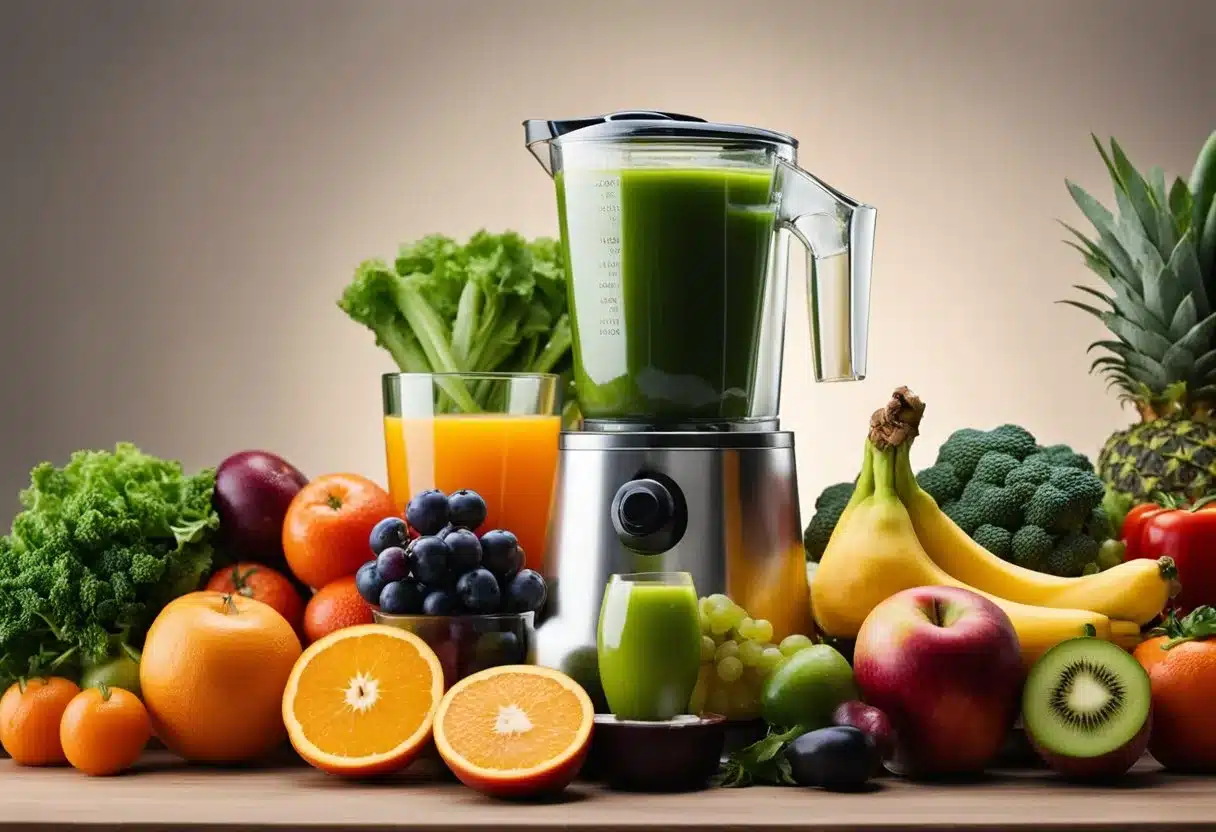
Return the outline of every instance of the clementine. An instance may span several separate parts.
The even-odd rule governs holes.
[[[32,766],[60,765],[68,762],[60,740],[59,727],[62,716],[70,701],[80,690],[73,681],[59,677],[25,679],[12,684],[0,700],[0,743],[17,765]]]
[[[1135,649],[1133,655],[1145,670],[1150,674],[1154,666],[1167,658],[1169,652],[1164,647],[1170,640],[1169,636],[1158,635],[1141,642]]]
[[[285,619],[267,604],[236,594],[201,591],[182,596],[165,607],[154,621],[146,637],[140,668],[141,689],[156,735],[169,750],[188,760],[215,763],[237,763],[264,757],[287,737],[278,706],[291,669],[301,652],[300,640]]]
[[[1167,769],[1194,773],[1216,773],[1216,712],[1212,710],[1211,691],[1216,690],[1216,640],[1205,639],[1179,643],[1163,651],[1167,656],[1155,664],[1150,671],[1153,711],[1153,725],[1148,748],[1153,757]]]
[[[354,578],[348,576],[336,580],[316,592],[306,606],[303,617],[303,631],[308,642],[314,642],[333,632],[346,627],[373,623],[374,619],[371,608],[358,592]]]
[[[296,494],[288,508],[283,527],[283,547],[290,570],[305,584],[315,589],[322,587],[339,578],[355,574],[359,567],[371,558],[370,533],[379,520],[399,513],[388,492],[367,478],[354,474],[332,474],[315,478]]]
[[[91,776],[103,776],[117,774],[131,767],[139,758],[151,735],[151,725],[146,708],[137,696],[123,688],[112,688],[104,685],[79,692],[69,703],[60,722],[60,739],[68,762],[77,769]]]
[[[366,776],[400,770],[414,760],[431,739],[433,717],[443,693],[443,673],[435,653],[415,634],[385,625],[369,624],[337,630],[308,647],[294,666],[282,698],[282,718],[293,746],[303,759],[320,770],[339,775]]]
[[[206,586],[206,590],[224,593],[236,593],[266,603],[282,615],[299,635],[302,631],[304,602],[296,588],[286,576],[264,565],[250,562],[242,562],[217,571],[211,578]]]
[[[451,688],[443,698],[435,718],[434,738],[437,751],[454,774],[467,786],[497,797],[523,797],[562,790],[576,777],[588,752],[595,712],[588,694],[574,680],[559,671],[528,665],[494,667],[466,677]]]

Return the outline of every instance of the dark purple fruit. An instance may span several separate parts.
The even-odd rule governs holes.
[[[426,595],[422,607],[422,614],[436,616],[453,615],[459,607],[456,597],[452,594],[443,590],[435,590]]]
[[[386,582],[398,581],[408,577],[411,571],[411,560],[406,550],[398,546],[393,546],[383,550],[378,556],[375,562],[378,575]]]
[[[850,791],[861,789],[869,780],[875,769],[876,752],[870,742],[860,730],[851,726],[831,726],[806,733],[794,740],[784,751],[793,780],[800,786],[825,788],[829,790]]]
[[[419,584],[410,580],[400,580],[387,584],[382,591],[379,601],[379,606],[382,612],[394,615],[408,615],[422,613],[425,596],[425,592]]]
[[[260,451],[244,451],[228,457],[216,469],[213,501],[220,520],[220,533],[227,551],[242,559],[265,563],[283,563],[282,535],[283,524],[290,502],[309,480],[305,475],[282,458],[272,453]]]
[[[482,552],[482,565],[504,582],[510,581],[518,573],[524,562],[523,552],[514,533],[496,528],[483,534],[480,540]]]
[[[832,714],[832,724],[839,726],[850,726],[858,729],[865,735],[875,749],[877,757],[877,769],[881,771],[883,761],[891,758],[895,752],[896,744],[895,734],[888,718],[883,711],[857,700],[852,700],[840,704]]]
[[[506,586],[504,602],[504,608],[506,612],[519,613],[538,610],[544,605],[547,595],[547,588],[544,578],[538,573],[530,569],[524,569],[514,576]]]
[[[378,574],[376,561],[372,560],[363,564],[356,573],[355,578],[356,588],[363,599],[368,603],[374,605],[378,604],[382,590],[387,582]]]
[[[450,551],[449,567],[451,574],[458,577],[479,567],[482,560],[482,548],[477,536],[470,530],[462,528],[457,528],[447,534],[443,539]]]
[[[436,535],[449,521],[447,499],[443,492],[435,489],[417,493],[408,503],[405,513],[405,518],[411,527],[422,536]]]
[[[450,550],[444,541],[434,536],[416,538],[411,544],[408,551],[411,559],[414,577],[421,583],[438,588],[448,587],[451,583],[450,560]]]
[[[390,547],[404,547],[408,544],[410,537],[406,522],[400,517],[387,517],[380,521],[373,527],[369,541],[372,552],[377,555]]]
[[[498,612],[501,605],[501,592],[497,579],[485,568],[477,568],[462,575],[456,585],[457,596],[464,608],[474,614],[492,614]]]
[[[453,525],[464,529],[475,530],[485,522],[487,514],[487,506],[484,499],[474,491],[463,489],[452,493],[447,499],[448,505],[448,518]]]

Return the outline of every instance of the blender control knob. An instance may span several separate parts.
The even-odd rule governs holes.
[[[614,497],[611,510],[613,524],[620,540],[630,550],[644,554],[659,554],[673,547],[678,541],[685,524],[679,521],[677,501],[667,486],[653,479],[644,478],[630,481],[621,486]]]

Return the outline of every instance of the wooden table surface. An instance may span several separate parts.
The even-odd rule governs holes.
[[[153,754],[129,774],[115,778],[89,778],[67,769],[22,769],[0,759],[0,829],[62,828],[81,824],[96,830],[141,827],[152,829],[379,829],[448,830],[480,828],[496,830],[660,830],[713,827],[733,830],[802,829],[826,830],[965,829],[1174,830],[1216,828],[1216,780],[1165,775],[1150,760],[1141,764],[1119,786],[1104,788],[1067,785],[1040,771],[1003,772],[976,783],[926,786],[885,779],[872,793],[847,795],[792,788],[717,789],[688,794],[642,795],[609,792],[590,784],[575,784],[562,799],[542,804],[508,804],[487,799],[453,782],[442,782],[432,773],[417,771],[378,783],[345,782],[301,766],[286,765],[246,770],[219,770],[189,767]]]

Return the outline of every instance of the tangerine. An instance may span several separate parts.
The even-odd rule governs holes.
[[[296,494],[288,508],[283,527],[283,547],[290,570],[305,584],[315,589],[325,586],[342,577],[354,575],[360,566],[371,558],[370,533],[379,520],[398,514],[396,506],[388,492],[367,478],[354,474],[331,474],[315,478]]]
[[[1153,757],[1167,769],[1186,772],[1205,773],[1216,772],[1216,711],[1212,710],[1211,691],[1216,690],[1216,640],[1195,640],[1177,644],[1164,650],[1165,658],[1155,663],[1150,671],[1153,713],[1153,725],[1148,748]]]
[[[496,797],[523,797],[564,790],[577,775],[588,751],[594,720],[594,708],[588,694],[572,678],[558,671],[532,665],[509,665],[487,669],[462,679],[446,693],[435,716],[434,739],[437,750],[449,768],[466,786]]]
[[[371,608],[358,592],[354,577],[349,576],[337,579],[316,592],[305,607],[303,618],[303,630],[306,639],[310,644],[342,628],[373,623],[374,619]]]
[[[63,765],[67,760],[60,738],[59,725],[68,703],[81,691],[73,681],[59,677],[21,679],[11,685],[0,700],[0,743],[16,764],[27,766]]]
[[[81,691],[67,705],[60,723],[60,739],[67,760],[73,767],[91,776],[105,776],[119,773],[131,767],[139,758],[151,735],[151,723],[146,708],[137,696],[123,688],[112,688],[103,685]]]
[[[352,776],[365,776],[401,770],[416,758],[431,737],[433,718],[443,693],[443,673],[435,653],[413,633],[384,625],[368,624],[335,631],[308,647],[294,666],[282,698],[282,718],[294,749],[311,765],[329,773]]]
[[[210,591],[225,593],[235,593],[266,603],[282,615],[297,633],[301,633],[305,603],[296,588],[286,576],[264,565],[250,562],[242,562],[218,571],[211,578],[205,588]]]
[[[239,763],[264,757],[287,738],[279,707],[284,686],[301,651],[300,640],[285,619],[267,604],[236,594],[200,591],[175,599],[160,612],[147,633],[140,666],[141,688],[156,736],[171,751],[188,760],[215,763]]]
[[[1151,673],[1153,667],[1168,657],[1168,650],[1164,649],[1164,645],[1171,639],[1167,636],[1162,635],[1147,639],[1136,646],[1133,655],[1145,670],[1146,672]]]

